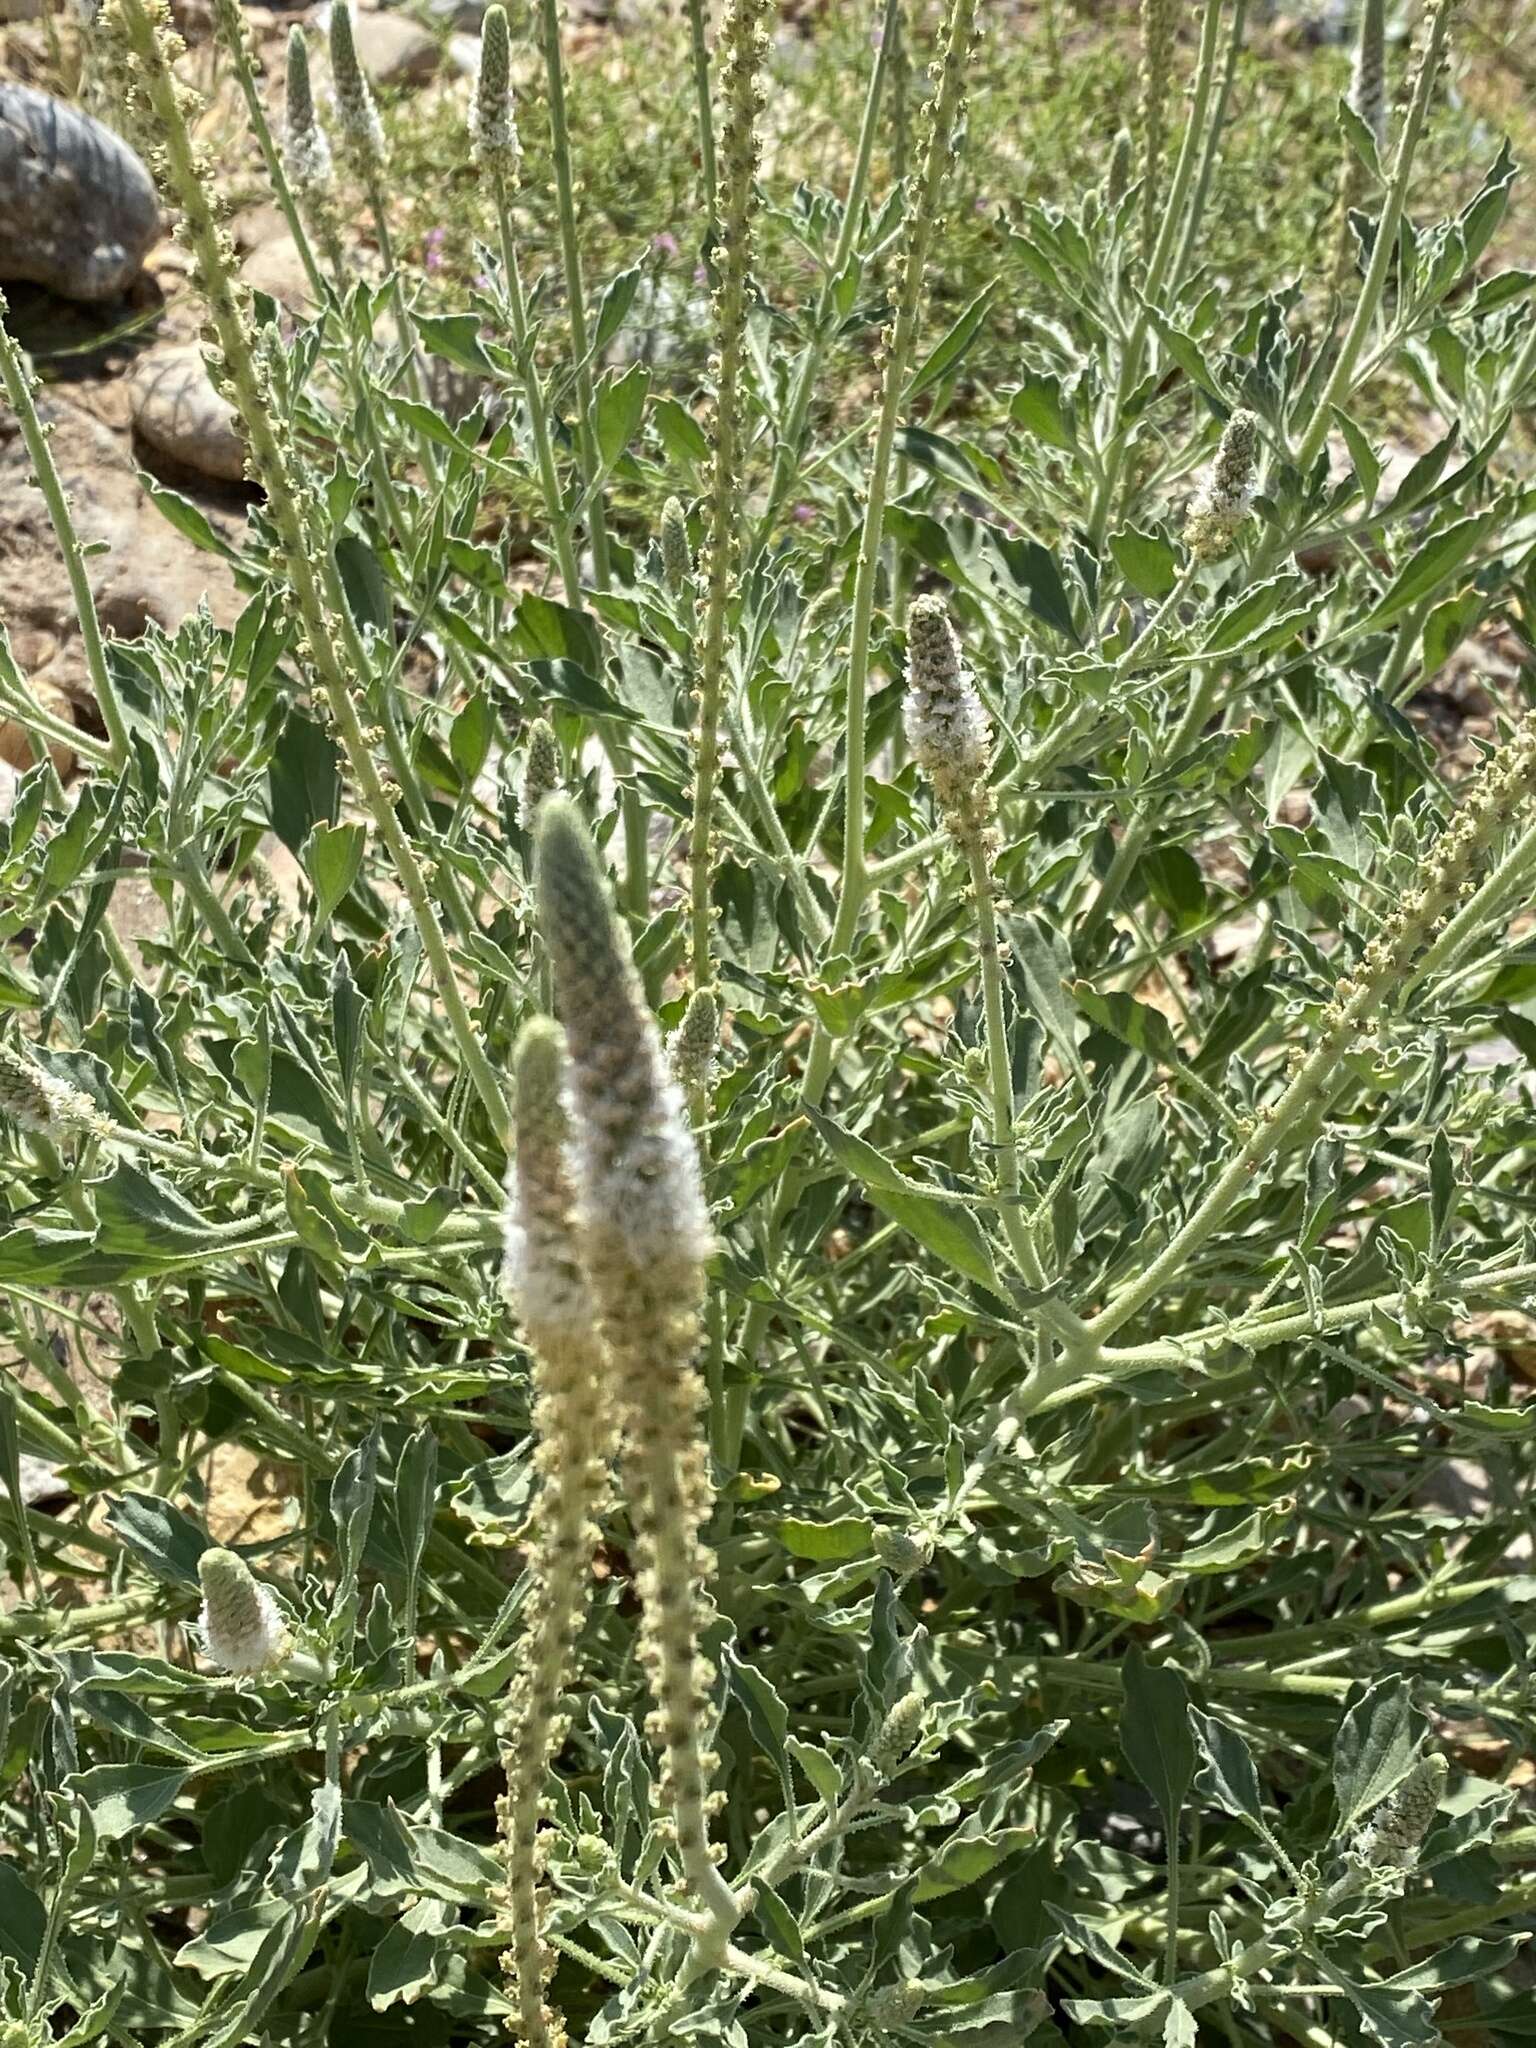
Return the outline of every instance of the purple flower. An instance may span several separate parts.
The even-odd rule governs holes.
[[[447,236],[446,226],[438,225],[429,230],[424,240],[424,268],[431,273],[441,269],[443,262],[442,248]]]
[[[679,252],[679,244],[675,236],[668,231],[662,231],[653,237],[653,249],[665,257],[676,256]]]
[[[798,502],[793,509],[793,518],[802,525],[813,522],[817,516],[815,507],[805,502]]]

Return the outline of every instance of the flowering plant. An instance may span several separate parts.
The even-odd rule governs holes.
[[[6,888],[0,1512],[10,1584],[0,1622],[0,2048],[530,2042],[1072,2044],[1144,2039],[1405,2048],[1529,2037],[1531,1375],[1530,1094],[1536,715],[1528,704],[1536,310],[1497,239],[1516,184],[1507,151],[1470,185],[1451,0],[1428,0],[1401,51],[1372,0],[1328,89],[1326,190],[1288,190],[1317,261],[1280,275],[1244,150],[1280,80],[1238,0],[1144,0],[1134,65],[1109,52],[1135,119],[1047,197],[1018,168],[1007,25],[970,1],[887,0],[821,32],[859,70],[857,108],[771,43],[762,0],[655,21],[612,46],[632,113],[663,92],[699,231],[672,266],[684,205],[626,217],[627,262],[602,265],[594,120],[553,0],[514,21],[493,5],[436,220],[482,232],[458,309],[441,241],[429,299],[395,253],[403,115],[375,99],[340,3],[321,54],[295,29],[275,126],[231,3],[220,43],[314,292],[296,336],[243,284],[161,0],[109,0],[96,48],[179,223],[254,487],[238,544],[159,486],[166,516],[239,572],[240,614],[117,642],[104,632],[30,364],[0,331],[0,376],[71,578],[97,712],[67,788],[49,751],[63,723],[0,642],[0,701],[31,753],[0,822]],[[709,359],[666,355],[635,328],[695,260],[708,286]],[[1085,60],[1050,8],[1040,31],[1064,101]],[[135,939],[120,914],[142,867],[159,920]],[[428,398],[444,366],[476,393],[452,419]],[[798,161],[825,129],[839,140],[827,187]],[[232,1513],[228,1475],[257,1470],[273,1493]],[[1401,459],[1383,437],[1410,403],[1421,441]]]

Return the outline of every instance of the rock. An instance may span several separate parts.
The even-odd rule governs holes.
[[[428,11],[434,21],[441,25],[470,36],[479,37],[490,0],[428,0]],[[22,4],[22,0],[12,0],[12,4]]]
[[[42,18],[44,11],[43,0],[0,0],[0,24],[8,24],[33,21]]]
[[[237,429],[234,409],[213,387],[199,348],[192,346],[153,350],[141,360],[131,379],[134,429],[159,453],[210,478],[233,483],[245,480],[244,443]]]
[[[103,629],[121,638],[135,637],[151,620],[172,631],[205,599],[217,624],[228,627],[239,613],[240,601],[231,571],[221,559],[194,546],[158,511],[141,485],[130,451],[120,437],[74,406],[45,395],[38,409],[51,430],[50,443],[82,542],[101,546],[87,557],[87,571]],[[0,412],[0,580],[16,659],[47,703],[50,689],[66,693],[70,701],[94,709],[69,584],[41,495],[26,482],[31,468],[14,418]],[[229,515],[214,502],[203,507],[215,524]]]
[[[123,141],[102,124],[48,94],[22,85],[0,83],[0,279],[38,283],[66,298],[96,301],[114,298],[131,284],[159,233],[159,205],[147,170]]]
[[[383,88],[426,84],[438,70],[441,55],[437,39],[418,23],[397,13],[371,12],[354,15],[354,34],[359,61],[372,82]]]
[[[53,1465],[42,1459],[22,1452],[19,1457],[19,1468],[22,1499],[27,1506],[36,1506],[71,1497],[71,1490]]]
[[[49,656],[57,652],[59,644],[56,636],[32,634],[24,629],[12,636],[12,653],[23,673],[30,677],[32,690],[42,709],[67,726],[74,724],[74,703],[66,691],[37,673],[42,664],[36,658],[39,652]],[[19,777],[38,759],[29,730],[15,718],[0,719],[0,764],[8,776]],[[60,783],[69,783],[75,772],[78,756],[74,747],[62,739],[51,737],[45,743]],[[14,800],[13,788],[7,802]]]
[[[243,277],[252,288],[266,293],[291,313],[303,314],[313,310],[314,300],[300,250],[292,236],[285,233],[261,244],[242,266]]]
[[[280,205],[274,199],[243,208],[230,222],[230,230],[238,250],[244,256],[274,240],[290,234],[287,219]]]
[[[473,82],[478,80],[482,48],[482,40],[478,33],[454,33],[450,37],[447,45],[449,62],[454,71]]]

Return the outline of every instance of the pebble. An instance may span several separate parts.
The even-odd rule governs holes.
[[[151,350],[138,364],[132,376],[133,426],[146,442],[160,454],[217,481],[240,482],[245,478],[245,451],[233,408],[213,386],[198,346]]]
[[[147,170],[125,142],[98,121],[47,93],[20,84],[0,83],[0,280],[34,282],[66,298],[94,302],[114,299],[134,281],[159,233],[159,203]]]

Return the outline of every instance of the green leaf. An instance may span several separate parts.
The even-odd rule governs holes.
[[[880,1152],[809,1105],[804,1112],[838,1163],[863,1184],[872,1202],[956,1272],[997,1292],[999,1285],[985,1239],[971,1213],[940,1192],[923,1187],[900,1173]]]
[[[170,1585],[198,1587],[198,1561],[212,1541],[201,1527],[172,1503],[159,1497],[130,1492],[108,1504],[107,1521],[114,1535],[141,1560],[155,1577]]]
[[[903,401],[908,404],[942,378],[959,362],[980,331],[1001,288],[1000,280],[992,278],[955,321],[912,376]]]
[[[825,1749],[790,1735],[786,1745],[789,1754],[799,1766],[812,1786],[829,1810],[836,1808],[841,1792],[841,1774],[835,1761]]]
[[[1411,1684],[1402,1677],[1388,1677],[1371,1686],[1343,1717],[1333,1746],[1332,1771],[1338,1810],[1337,1833],[1345,1833],[1394,1792],[1413,1766],[1419,1747],[1424,1718],[1413,1705]]]
[[[1375,630],[1433,594],[1440,585],[1456,573],[1476,545],[1491,528],[1499,514],[1489,511],[1458,521],[1426,540],[1415,537],[1412,553],[1402,569],[1361,624],[1362,630]]]
[[[155,1764],[101,1765],[70,1780],[70,1786],[86,1803],[101,1841],[116,1841],[168,1813],[187,1782],[188,1772]]]
[[[484,352],[479,339],[480,318],[474,313],[439,315],[424,314],[417,310],[413,317],[416,334],[422,346],[430,353],[473,375],[489,379],[495,376],[494,366]]]
[[[1183,1677],[1169,1665],[1148,1666],[1138,1645],[1122,1664],[1124,1704],[1121,1720],[1121,1747],[1127,1761],[1159,1807],[1170,1839],[1174,1834],[1196,1770],[1196,1750],[1190,1724],[1188,1692]]]
[[[488,759],[495,732],[495,718],[486,691],[476,690],[454,718],[449,733],[449,751],[462,776],[466,786],[473,785]]]
[[[793,1555],[816,1562],[840,1562],[868,1554],[872,1546],[873,1523],[867,1518],[847,1516],[827,1522],[813,1522],[795,1518],[785,1518],[776,1525],[780,1541]]]
[[[393,602],[389,588],[373,549],[357,536],[349,533],[337,537],[334,550],[338,570],[352,617],[359,628],[371,628],[387,640],[393,630]]]
[[[567,659],[586,671],[591,678],[603,673],[603,653],[596,626],[588,615],[529,590],[519,600],[513,623],[514,650],[522,659]]]
[[[1058,449],[1070,452],[1076,445],[1075,425],[1059,378],[1031,372],[1009,401],[1009,418],[1027,433]]]
[[[650,373],[644,365],[636,363],[621,376],[605,378],[595,396],[595,430],[602,467],[607,471],[617,462],[639,427],[649,389]]]
[[[1203,1763],[1194,1787],[1234,1817],[1245,1820],[1261,1834],[1266,1831],[1260,1786],[1255,1766],[1244,1739],[1224,1723],[1190,1705],[1188,1711],[1190,1723]]]
[[[321,823],[315,825],[303,849],[303,863],[315,895],[314,922],[324,928],[361,874],[368,833],[364,824],[353,822],[333,826]]]
[[[138,472],[138,483],[164,518],[198,549],[215,554],[230,562],[238,561],[238,557],[200,509],[180,493],[161,484],[144,472]]]
[[[1157,601],[1167,596],[1177,582],[1179,557],[1173,546],[1165,538],[1134,528],[1127,528],[1110,536],[1108,542],[1110,552],[1125,579],[1138,594],[1149,601]]]

